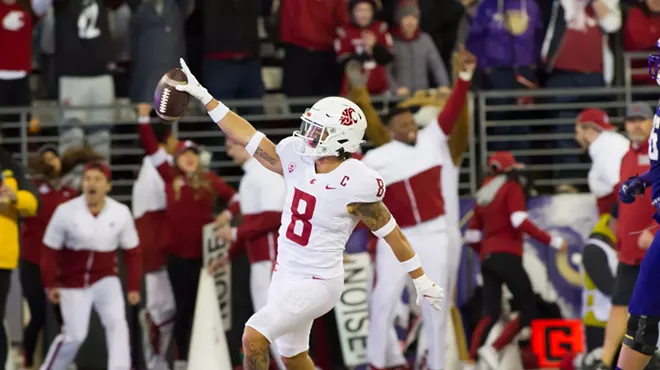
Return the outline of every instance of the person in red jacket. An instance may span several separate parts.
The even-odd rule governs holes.
[[[363,69],[370,71],[367,86],[370,94],[382,94],[389,90],[389,82],[385,68],[393,59],[392,49],[393,45],[392,38],[388,30],[387,24],[374,19],[375,12],[379,7],[379,2],[375,0],[351,0],[349,3],[350,23],[337,29],[337,37],[335,44],[338,60],[342,65],[353,58],[362,62]],[[348,89],[346,76],[342,83],[342,95],[346,94]]]
[[[337,95],[340,89],[340,70],[336,63],[336,57],[333,48],[337,27],[348,24],[348,13],[346,7],[345,0],[325,0],[321,1],[299,0],[280,1],[280,38],[285,50],[285,56],[283,62],[283,75],[282,88],[284,93],[290,97],[328,96]]]
[[[23,342],[24,364],[25,368],[31,368],[34,363],[34,356],[39,333],[44,327],[46,315],[46,299],[41,273],[41,252],[45,247],[42,242],[46,228],[56,208],[61,204],[77,196],[79,191],[62,182],[62,176],[68,173],[75,165],[102,158],[88,147],[71,150],[61,156],[53,146],[43,146],[38,152],[36,156],[30,158],[28,162],[29,172],[40,195],[40,205],[37,215],[24,218],[21,230],[21,245],[20,278],[22,289],[22,293],[26,300],[30,311],[30,320],[23,333]]]
[[[640,269],[640,264],[652,242],[657,230],[657,224],[653,219],[656,209],[652,204],[651,187],[648,187],[636,202],[629,204],[618,201],[618,214],[616,226],[618,257],[619,262],[617,268],[611,299],[612,305],[605,332],[605,338],[600,361],[606,366],[611,366],[617,351],[626,332],[628,319],[628,306],[632,297],[633,291]],[[625,181],[630,178],[646,172],[650,169],[650,161],[648,155],[648,142],[649,136],[653,129],[653,121],[654,111],[648,104],[640,103],[634,103],[626,108],[625,129],[631,142],[629,151],[623,157],[620,169],[620,181]]]
[[[176,309],[174,320],[174,336],[180,362],[175,367],[183,366],[183,362],[187,361],[199,280],[199,273],[202,266],[203,226],[214,221],[213,214],[218,197],[227,204],[228,208],[215,219],[217,227],[224,227],[240,209],[237,192],[214,173],[202,170],[200,166],[199,150],[196,144],[188,140],[180,142],[173,156],[171,164],[165,149],[159,146],[148,117],[139,119],[139,131],[143,147],[150,160],[162,178],[165,185],[166,204],[164,245],[168,255],[167,266],[175,301]]]
[[[492,173],[485,180],[483,185],[476,194],[476,205],[465,236],[466,243],[478,251],[482,260],[481,271],[483,278],[483,298],[486,314],[479,322],[473,333],[470,348],[470,360],[467,369],[475,369],[477,353],[492,369],[499,369],[498,352],[511,342],[522,328],[529,326],[536,313],[534,293],[530,279],[524,268],[522,259],[523,247],[523,238],[526,233],[535,239],[556,249],[564,251],[568,248],[566,242],[559,236],[552,236],[533,223],[528,217],[526,205],[526,195],[517,170],[523,167],[510,152],[496,152],[487,160]],[[520,315],[506,325],[501,334],[492,345],[479,347],[487,337],[490,330],[499,319],[501,313],[502,293],[502,284],[506,284],[520,308]]]
[[[32,37],[34,27],[40,17],[46,13],[47,8],[38,7],[34,9],[30,0],[0,0],[0,49],[3,50],[3,58],[0,58],[0,107],[25,107],[31,105],[32,99],[29,81],[29,75],[32,69]],[[2,122],[9,123],[19,122],[20,118],[18,114],[0,114],[0,127],[6,137],[20,134],[18,128],[9,129],[6,127],[2,128]]]
[[[656,43],[660,36],[660,1],[654,0],[642,0],[638,5],[631,7],[625,20],[623,34],[624,38],[623,43],[626,51],[647,51],[656,47]],[[645,72],[633,75],[632,77],[634,85],[641,84],[648,85],[655,84],[654,80],[649,78],[648,73],[646,73],[647,63],[647,59],[645,56],[643,59],[633,60],[631,64],[631,68],[643,68]]]

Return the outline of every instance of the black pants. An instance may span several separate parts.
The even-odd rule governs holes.
[[[19,273],[22,287],[22,293],[27,301],[30,312],[30,321],[24,329],[23,342],[24,347],[25,363],[26,367],[32,367],[33,363],[33,359],[39,333],[44,327],[46,315],[46,296],[41,282],[40,269],[39,265],[33,263],[25,260],[21,260]]]
[[[8,295],[10,289],[12,270],[8,269],[0,269],[0,323],[4,322],[6,306]],[[7,335],[4,326],[0,329],[0,363],[3,367],[7,360],[7,346],[8,348]]]
[[[176,307],[176,311],[174,321],[174,337],[177,348],[178,359],[187,361],[195,310],[197,292],[198,290],[200,270],[202,267],[202,259],[184,259],[169,255],[167,263],[167,268],[173,291]]]
[[[521,257],[515,255],[503,253],[496,253],[488,256],[482,261],[481,270],[483,278],[483,292],[484,316],[489,316],[491,319],[489,328],[483,332],[482,341],[486,338],[488,333],[492,327],[499,319],[501,314],[502,298],[502,285],[505,284],[512,294],[516,305],[520,312],[520,329],[530,324],[532,319],[536,317],[536,296],[532,288],[531,282],[524,268]]]
[[[12,80],[4,80],[0,79],[0,108],[4,108],[27,107],[31,105],[31,92],[28,77]],[[21,114],[17,113],[0,114],[0,135],[8,139],[18,139],[20,136],[20,129],[18,125],[21,121]],[[11,151],[16,152],[20,152],[20,144],[5,140],[5,146],[9,146]],[[25,122],[29,124],[30,116],[25,115]]]

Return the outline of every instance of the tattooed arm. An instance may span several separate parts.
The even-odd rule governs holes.
[[[348,212],[359,217],[362,222],[374,232],[380,230],[393,221],[393,217],[385,205],[381,202],[373,203],[353,203],[348,205]],[[393,230],[383,237],[390,247],[399,261],[402,262],[408,261],[415,257],[415,252],[407,239],[403,234],[398,226],[394,226]],[[424,275],[424,270],[420,267],[409,272],[410,277],[414,279]]]
[[[180,59],[181,69],[185,74],[187,79],[187,83],[180,83],[175,87],[179,91],[183,91],[197,99],[205,106],[209,115],[222,131],[231,139],[246,147],[249,153],[255,157],[263,166],[276,173],[282,174],[282,167],[280,159],[276,151],[276,145],[253,127],[249,122],[233,112],[226,106],[212,97],[208,90],[199,83],[188,67],[183,59]]]
[[[250,123],[230,110],[223,118],[216,123],[218,126],[228,137],[244,146],[248,146],[255,135],[257,131]],[[282,174],[282,165],[279,157],[276,151],[276,145],[266,137],[263,137],[256,148],[253,155],[264,167],[278,174]],[[206,105],[207,111],[211,111],[217,108],[220,104],[217,100],[213,99]]]

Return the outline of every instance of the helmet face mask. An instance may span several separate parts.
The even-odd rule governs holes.
[[[660,67],[660,54],[650,54],[648,58],[648,68],[649,74],[652,79],[656,81],[656,83],[660,85],[660,81],[658,75],[658,74]],[[660,39],[659,39],[656,44],[657,47],[660,48]]]
[[[335,97],[321,99],[301,116],[301,125],[300,130],[294,132],[293,136],[299,139],[299,144],[294,146],[294,151],[300,155],[314,157],[336,156],[347,152],[352,153],[357,152],[364,141],[363,137],[366,129],[366,120],[359,107],[345,98]]]

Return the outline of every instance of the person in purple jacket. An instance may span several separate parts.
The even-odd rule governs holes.
[[[477,56],[479,63],[478,68],[482,76],[482,89],[491,90],[531,89],[537,87],[536,68],[544,35],[542,16],[536,0],[483,0],[478,6],[472,21],[466,44],[467,49]],[[518,141],[513,137],[510,141],[494,142],[487,149],[494,150],[529,149],[529,141]],[[529,135],[529,127],[524,126],[510,127],[502,126],[492,128],[492,135]],[[488,105],[497,104],[501,105],[522,104],[529,104],[532,99],[524,98],[506,98],[488,99]],[[487,120],[507,120],[513,118],[511,112],[493,112],[487,116]],[[522,157],[516,156],[522,161]]]

